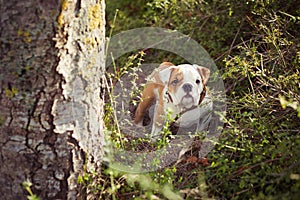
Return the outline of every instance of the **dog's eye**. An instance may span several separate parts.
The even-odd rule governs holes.
[[[198,79],[196,80],[196,84],[200,84],[201,81]]]
[[[174,80],[170,83],[174,86],[176,86],[178,84],[178,80],[176,79]]]

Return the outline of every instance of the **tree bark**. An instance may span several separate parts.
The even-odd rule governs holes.
[[[104,71],[104,49],[105,35],[104,0],[28,0],[24,1],[16,0],[0,0],[0,57],[1,61],[0,67],[0,187],[1,199],[26,199],[27,192],[22,187],[23,181],[29,181],[33,183],[32,192],[43,199],[82,199],[88,195],[83,193],[77,182],[78,175],[82,174],[85,170],[98,170],[101,162],[103,138],[103,101],[100,81]]]

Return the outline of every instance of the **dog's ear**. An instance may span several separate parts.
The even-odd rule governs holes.
[[[204,84],[206,85],[208,81],[210,74],[210,69],[208,69],[208,68],[196,65],[194,65],[197,69],[199,73],[200,74],[202,79],[203,79],[203,84]]]
[[[159,72],[159,78],[165,85],[168,84],[171,74],[174,68],[176,68],[172,63],[168,62],[163,62],[159,67],[160,71]]]

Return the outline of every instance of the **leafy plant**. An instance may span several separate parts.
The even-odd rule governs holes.
[[[22,184],[23,188],[27,191],[29,195],[27,195],[27,199],[30,200],[40,200],[40,198],[32,192],[31,188],[32,184],[31,182],[27,180],[26,182],[25,180]]]
[[[226,92],[228,104],[224,130],[215,147],[208,156],[209,166],[202,168],[197,159],[190,159],[184,163],[175,164],[159,172],[148,174],[146,178],[142,176],[144,180],[150,179],[155,182],[151,190],[134,178],[133,184],[121,185],[116,194],[124,194],[128,191],[133,191],[135,196],[141,198],[146,197],[150,198],[153,194],[166,199],[157,186],[167,184],[183,196],[191,199],[200,196],[207,198],[213,197],[223,199],[296,199],[300,190],[299,170],[300,160],[299,115],[300,89],[300,68],[299,33],[300,7],[298,3],[292,0],[284,1],[267,0],[253,1],[218,0],[202,1],[191,0],[183,1],[168,0],[134,1],[126,1],[119,2],[112,0],[107,3],[109,33],[112,27],[117,32],[137,27],[156,26],[177,30],[188,35],[200,43],[210,54],[215,60],[219,68],[223,73],[222,77],[226,85]],[[152,61],[159,62],[165,59],[179,64],[185,60],[167,52],[150,50],[142,57],[146,61]],[[129,55],[126,55],[117,62],[125,64]],[[118,11],[115,21],[113,17],[117,7]],[[138,139],[132,146],[142,144]],[[197,151],[192,149],[189,153],[192,155]],[[161,145],[168,144],[166,139]],[[130,177],[125,175],[124,180]],[[189,195],[194,192],[198,195]],[[131,66],[125,70],[130,70]]]

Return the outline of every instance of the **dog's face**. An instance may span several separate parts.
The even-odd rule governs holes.
[[[184,65],[171,66],[159,72],[159,76],[162,81],[167,87],[167,93],[165,98],[171,103],[183,109],[188,109],[199,104],[201,94],[206,84],[209,77],[210,71],[209,69],[195,65],[183,64]]]

